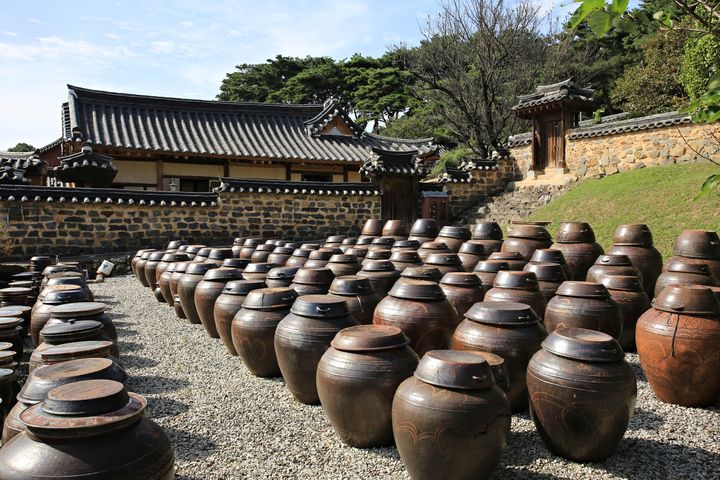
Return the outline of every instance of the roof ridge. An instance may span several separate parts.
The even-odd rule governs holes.
[[[364,132],[364,134],[373,138],[380,140],[384,140],[391,141],[399,143],[434,143],[434,137],[429,137],[418,139],[397,138],[395,137],[386,136],[370,132]]]

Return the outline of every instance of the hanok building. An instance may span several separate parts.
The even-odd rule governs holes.
[[[106,165],[108,157],[117,172],[111,186],[117,188],[151,190],[208,191],[220,184],[220,178],[328,182],[358,182],[367,180],[359,168],[379,151],[410,155],[425,163],[437,159],[437,149],[432,139],[410,140],[383,137],[362,130],[334,99],[321,104],[290,105],[194,100],[115,93],[69,86],[69,99],[62,107],[63,128],[61,161],[55,172],[73,178],[72,168],[94,161]]]

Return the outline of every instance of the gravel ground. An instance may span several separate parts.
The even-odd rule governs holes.
[[[132,277],[124,276],[92,286],[97,300],[108,303],[119,333],[122,359],[131,376],[129,388],[149,399],[148,415],[164,427],[174,444],[178,479],[291,478],[316,479],[393,479],[408,478],[395,448],[357,449],[343,445],[335,435],[321,407],[302,405],[295,401],[280,379],[272,380],[256,378],[247,371],[237,357],[231,357],[219,340],[209,339],[201,326],[178,320],[169,306],[159,304],[151,293]],[[508,449],[494,478],[579,479],[658,479],[673,478],[718,479],[720,472],[720,405],[706,409],[684,408],[661,403],[656,400],[640,370],[636,355],[627,355],[639,375],[637,409],[628,431],[612,457],[602,463],[578,464],[556,457],[545,448],[527,414],[514,416]]]

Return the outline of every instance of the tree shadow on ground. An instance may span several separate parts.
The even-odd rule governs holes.
[[[627,429],[632,431],[637,430],[654,430],[660,427],[665,421],[661,415],[643,408],[636,408],[634,415]]]
[[[174,449],[175,455],[178,460],[195,460],[207,457],[217,450],[217,445],[207,437],[183,430],[170,427],[165,427],[164,429],[170,439]]]
[[[188,380],[171,378],[155,375],[136,375],[129,378],[128,385],[131,390],[144,394],[155,394],[171,392],[181,389],[189,385]]]
[[[154,418],[172,417],[189,411],[190,407],[186,404],[169,398],[161,397],[153,397],[155,398],[148,399],[147,412],[150,417],[156,419]]]
[[[124,367],[129,368],[148,368],[156,366],[159,362],[155,360],[145,357],[133,355],[122,355],[122,351],[120,361]]]

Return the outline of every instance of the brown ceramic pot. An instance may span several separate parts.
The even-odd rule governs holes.
[[[392,251],[388,249],[377,249],[375,250],[370,250],[366,251],[365,255],[366,256],[362,257],[361,266],[368,262],[382,260],[388,260],[392,255]]]
[[[386,296],[399,277],[400,273],[389,260],[374,260],[363,264],[362,268],[357,274],[357,276],[369,278],[374,290],[381,298]]]
[[[421,247],[421,242],[415,240],[407,239],[405,240],[397,240],[392,244],[391,249],[393,253],[400,250],[407,250],[416,251]]]
[[[439,234],[435,241],[445,243],[451,251],[457,253],[464,242],[470,239],[471,235],[470,230],[466,227],[445,226],[441,229]]]
[[[32,309],[31,314],[30,327],[29,331],[32,343],[35,346],[39,345],[39,334],[42,329],[50,318],[52,309],[56,306],[61,304],[88,301],[87,293],[77,286],[63,286],[47,291],[42,301],[38,300]]]
[[[232,341],[231,330],[231,326],[234,316],[242,307],[244,301],[249,293],[254,290],[267,287],[265,283],[260,281],[234,280],[226,283],[221,293],[215,301],[213,309],[213,315],[215,323],[215,327],[221,340],[231,355],[236,356],[237,352]]]
[[[147,285],[150,289],[154,291],[157,286],[158,281],[157,274],[157,270],[163,258],[165,257],[166,253],[165,251],[157,251],[151,253],[146,262],[144,268],[144,273]]]
[[[434,242],[426,242],[420,245],[422,246],[417,250],[418,254],[423,261],[425,261],[429,255],[439,253],[452,253],[449,247],[443,242]]]
[[[368,246],[369,251],[380,250],[390,250],[396,241],[396,237],[391,237],[383,236],[385,237],[380,237],[373,239],[369,247]]]
[[[513,225],[509,231],[508,238],[502,243],[501,252],[517,252],[521,254],[526,261],[529,261],[534,251],[538,249],[547,249],[552,243],[551,236],[545,227],[533,225],[522,224],[518,225]]]
[[[265,281],[268,288],[276,288],[289,287],[293,282],[296,274],[300,267],[286,267],[276,267],[268,271]]]
[[[424,265],[437,268],[443,275],[450,272],[464,272],[465,270],[462,264],[462,261],[457,253],[443,253],[439,254],[430,254],[425,260]]]
[[[485,295],[485,301],[508,302],[512,302],[523,303],[530,306],[540,318],[543,318],[547,303],[544,295],[539,290],[538,280],[534,273],[522,271],[503,271],[498,272],[494,282],[493,288],[489,289]]]
[[[538,281],[538,288],[545,298],[546,302],[552,298],[561,284],[568,279],[562,265],[555,263],[543,263],[539,262],[535,263],[530,262],[524,267],[523,271],[535,273]]]
[[[143,286],[148,287],[147,279],[144,272],[145,266],[151,254],[158,250],[152,249],[145,249],[145,251],[141,254],[139,258],[135,263],[135,274],[138,280]]]
[[[364,224],[361,233],[362,236],[380,236],[382,233],[383,227],[385,223],[382,219],[368,219]]]
[[[285,266],[288,267],[302,267],[309,259],[309,255],[312,250],[299,248],[294,250],[292,256],[286,261]]]
[[[504,270],[509,270],[509,266],[508,262],[499,260],[487,260],[478,262],[473,271],[474,274],[477,275],[486,289],[492,288],[498,272]]]
[[[463,268],[468,272],[472,272],[478,262],[487,258],[488,254],[486,254],[485,247],[480,241],[474,240],[469,240],[461,245],[458,254],[461,260]]]
[[[379,295],[375,292],[369,279],[365,277],[351,276],[345,276],[334,279],[329,289],[329,295],[339,297],[345,300],[351,315],[360,324],[372,324],[374,311],[381,299]]]
[[[501,251],[499,252],[494,252],[488,256],[488,260],[497,260],[507,262],[509,270],[518,271],[522,271],[524,267],[528,262],[524,257],[522,253],[518,252],[508,251]]]
[[[295,249],[284,247],[276,247],[272,252],[267,258],[267,262],[275,264],[279,266],[284,266],[289,259],[292,255]]]
[[[313,268],[303,267],[296,272],[293,283],[289,286],[297,292],[298,296],[311,295],[322,295],[327,294],[329,287],[335,277],[331,269],[325,268]]]
[[[361,266],[357,258],[353,255],[340,254],[336,254],[331,257],[325,267],[332,271],[335,277],[351,275],[355,275],[360,270]]]
[[[162,257],[160,262],[157,266],[156,271],[156,282],[159,284],[160,279],[162,275],[167,269],[169,265],[179,262],[188,261],[190,260],[186,253],[179,253],[167,253]]]
[[[422,265],[422,261],[416,250],[397,250],[392,253],[389,259],[398,271],[403,272],[406,268],[416,266]]]
[[[221,268],[214,268],[206,272],[202,279],[197,285],[194,294],[194,301],[200,321],[205,329],[206,333],[212,338],[221,338],[217,330],[214,315],[214,306],[217,299],[222,293],[228,281],[243,280],[242,270],[223,267]]]
[[[485,295],[486,291],[480,280],[474,273],[468,272],[449,272],[444,275],[439,283],[448,300],[455,309],[458,315],[458,319],[464,318],[465,314],[475,303],[482,302]]]
[[[389,237],[404,238],[408,236],[408,228],[406,222],[402,220],[388,220],[384,225],[382,229],[381,235]]]
[[[561,327],[571,327],[595,330],[606,333],[616,339],[621,339],[623,322],[618,304],[610,298],[610,294],[604,286],[596,283],[575,281],[566,281],[558,289],[555,296],[548,302],[544,318],[544,324],[548,332],[552,332]]]
[[[668,286],[682,286],[697,285],[716,286],[720,285],[720,281],[712,274],[710,268],[707,264],[699,263],[687,263],[675,261],[668,265],[667,271],[664,272],[657,278],[654,295],[656,297]]]
[[[183,311],[188,321],[192,324],[202,324],[195,303],[195,290],[205,274],[212,269],[213,265],[202,263],[190,263],[185,273],[180,279],[177,289]]]
[[[646,312],[650,307],[650,300],[644,291],[637,277],[633,276],[621,276],[609,275],[604,277],[602,283],[607,289],[612,299],[618,304],[623,324],[622,334],[620,340],[620,344],[624,351],[635,351],[635,336],[636,324],[640,316]]]
[[[552,263],[561,265],[567,280],[570,280],[573,276],[572,265],[567,262],[562,252],[562,251],[554,249],[539,249],[534,252],[529,263]]]
[[[613,244],[607,252],[609,254],[622,254],[627,256],[635,267],[641,271],[643,276],[643,286],[644,290],[650,297],[654,296],[655,283],[662,270],[662,256],[658,250],[653,246],[653,239],[652,234],[646,225],[639,224],[619,225],[613,234]]]
[[[117,331],[114,323],[106,313],[107,305],[100,302],[76,302],[72,303],[66,303],[59,305],[53,307],[50,312],[50,317],[45,326],[53,325],[71,320],[92,320],[102,323],[102,333],[110,340],[116,342],[118,337]]]
[[[322,248],[313,251],[310,253],[308,259],[302,267],[315,269],[320,268],[324,268],[331,257],[335,254],[334,249],[328,249]]]
[[[254,238],[247,238],[237,255],[241,259],[250,259],[255,250],[262,242],[260,239]]]
[[[265,244],[257,246],[249,258],[252,263],[270,263],[268,259],[276,247],[271,244]],[[272,265],[277,265],[276,263]]]
[[[603,276],[612,275],[635,276],[639,279],[641,286],[643,283],[643,278],[640,270],[633,266],[629,258],[625,255],[608,254],[599,256],[592,267],[588,270],[587,281],[595,283],[602,283]]]
[[[262,263],[251,263],[244,268],[242,275],[245,280],[261,281],[265,281],[268,273],[270,270],[276,267],[276,265],[269,263],[264,262]]]
[[[440,228],[435,219],[417,219],[412,225],[408,239],[411,240],[416,240],[421,243],[433,241],[439,233]]]
[[[595,235],[589,224],[582,222],[566,222],[561,224],[555,242],[551,248],[561,250],[567,261],[573,265],[573,280],[583,281],[587,276],[587,272],[594,263],[597,258],[605,253],[603,249],[595,240]]]
[[[173,307],[175,302],[175,298],[178,294],[178,286],[179,282],[182,277],[186,272],[190,262],[178,262],[174,264],[172,273],[168,282],[168,287],[173,298]]]

